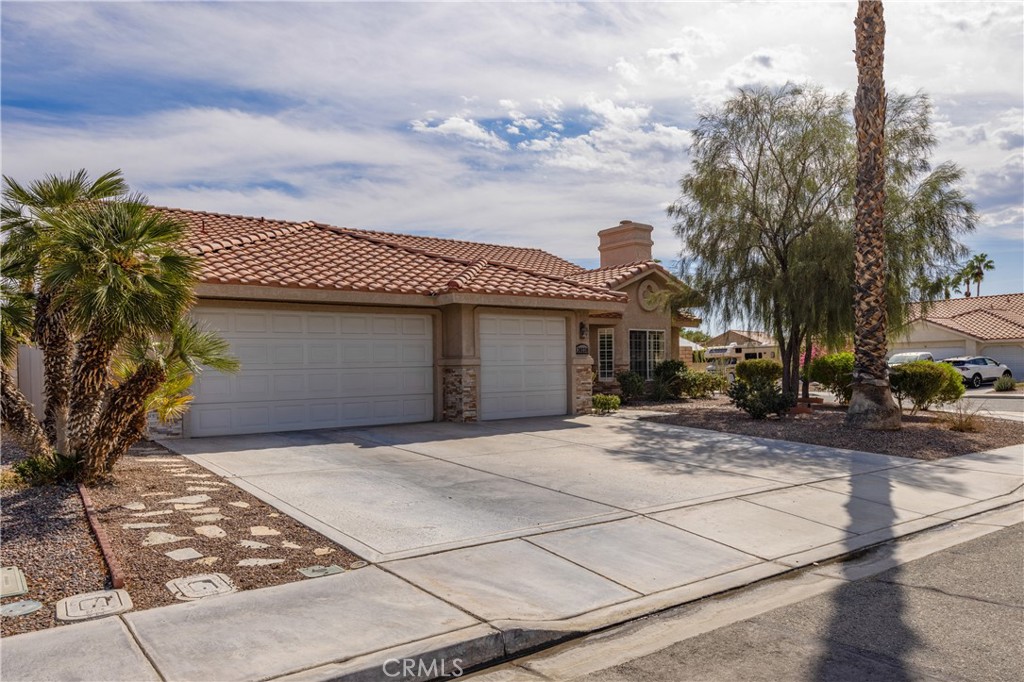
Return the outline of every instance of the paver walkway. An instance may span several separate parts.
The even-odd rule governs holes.
[[[583,417],[521,420],[473,425],[433,424],[182,441],[167,444],[371,560],[375,565],[348,573],[109,618],[4,640],[4,679],[50,671],[52,679],[71,679],[80,668],[45,655],[47,651],[86,650],[96,637],[126,637],[128,643],[104,678],[143,679],[153,674],[150,660],[165,679],[264,679],[294,673],[297,679],[315,679],[378,666],[386,659],[407,655],[458,656],[464,667],[622,621],[990,509],[1017,504],[1010,516],[1023,515],[1024,445],[932,463],[615,418]]]

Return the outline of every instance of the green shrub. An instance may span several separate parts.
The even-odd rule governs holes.
[[[645,381],[638,373],[630,371],[628,372],[622,372],[616,375],[616,381],[619,383],[621,395],[621,402],[626,403],[641,397],[644,393]]]
[[[902,409],[904,400],[910,400],[912,407],[911,415],[921,410],[927,410],[931,405],[956,402],[965,392],[962,376],[951,364],[923,360],[903,364],[890,370],[890,382],[894,396]]]
[[[607,414],[619,409],[621,402],[619,396],[603,394],[594,394],[592,397],[592,405],[595,412],[599,414]]]
[[[1003,376],[996,380],[994,386],[994,390],[998,392],[1011,391],[1015,390],[1016,382],[1011,376]]]
[[[807,376],[809,380],[820,384],[827,390],[842,404],[848,404],[852,396],[852,375],[854,364],[854,356],[852,352],[842,352],[823,355],[814,359],[807,368]]]
[[[666,360],[655,365],[652,372],[651,398],[655,400],[677,400],[682,396],[683,382],[682,375],[688,371],[683,362],[675,360]]]
[[[744,381],[737,381],[730,385],[727,391],[731,404],[743,410],[752,418],[756,420],[762,420],[772,413],[782,417],[796,404],[795,396],[791,393],[783,393],[780,386],[776,382],[767,380],[763,378],[757,378],[750,382]]]
[[[768,359],[753,359],[739,362],[735,368],[735,375],[738,380],[748,383],[752,383],[756,381],[763,380],[769,382],[774,382],[781,379],[783,369],[781,363]]]
[[[715,393],[725,391],[728,386],[728,381],[725,376],[688,370],[681,376],[682,394],[691,399],[704,399],[713,397]]]
[[[22,460],[14,464],[13,469],[18,476],[29,485],[34,486],[45,485],[61,481],[71,481],[77,478],[81,464],[78,460],[72,457],[54,454],[53,458],[41,457],[33,457]]]

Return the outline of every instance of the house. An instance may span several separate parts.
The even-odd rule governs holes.
[[[934,301],[926,305],[913,304],[906,325],[890,337],[890,354],[904,351],[929,351],[936,360],[950,357],[968,355],[987,356],[1007,365],[1016,378],[1024,377],[1024,293],[984,296]]]
[[[205,436],[440,420],[457,422],[582,413],[590,410],[593,382],[612,388],[616,372],[632,369],[648,378],[657,361],[678,357],[677,339],[681,326],[696,326],[700,321],[667,312],[655,295],[676,281],[652,256],[652,226],[625,221],[599,233],[600,268],[588,270],[542,250],[338,227],[316,222],[296,222],[164,208],[162,212],[185,221],[190,228],[187,249],[203,259],[194,317],[222,333],[243,365],[239,374],[225,375],[207,369],[196,378],[192,408],[182,424],[183,436]],[[28,359],[21,374],[27,395],[40,399],[38,359]]]

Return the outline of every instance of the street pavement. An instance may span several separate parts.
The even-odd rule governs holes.
[[[1018,680],[1024,671],[1024,525],[1017,524],[864,578],[842,582],[821,594],[687,638],[699,618],[686,609],[523,659],[470,677],[475,682],[538,682],[543,679],[570,682],[716,682],[765,681]],[[761,600],[771,600],[770,586],[759,595]],[[790,588],[775,585],[776,593]]]

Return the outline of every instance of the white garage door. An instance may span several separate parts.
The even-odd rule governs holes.
[[[407,422],[428,421],[433,418],[433,366],[431,317],[423,315],[371,314],[198,308],[192,315],[220,331],[243,366],[238,374],[228,375],[208,370],[201,373],[194,386],[195,397],[190,412],[190,435],[203,436]]]
[[[1019,381],[1024,379],[1024,345],[1020,344],[1015,344],[1011,345],[1007,344],[1000,345],[990,345],[981,347],[979,354],[992,358],[1009,367],[1013,376]]]
[[[480,392],[480,419],[487,420],[533,416],[566,414],[567,408],[566,356],[566,324],[564,318],[524,316],[487,315],[480,318],[480,345],[481,367]]]

